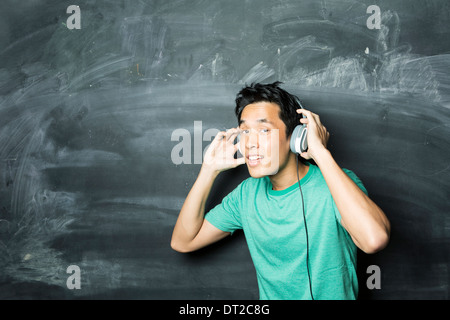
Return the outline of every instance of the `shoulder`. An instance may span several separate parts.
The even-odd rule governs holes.
[[[356,175],[356,173],[351,170],[344,168],[341,169],[353,180],[353,181],[365,194],[369,194],[368,193],[363,183],[360,178]]]
[[[354,171],[351,170],[346,168],[342,168],[342,169],[346,174],[350,176],[357,177],[357,176]]]
[[[346,168],[342,168],[342,169],[352,180],[361,181],[359,177],[357,176],[355,172],[351,170]]]
[[[316,179],[324,179],[323,175],[320,169],[317,165],[313,164],[309,164],[310,168],[312,171],[312,177]],[[346,168],[341,168],[344,173],[345,173],[353,180],[361,181],[354,171],[351,170]]]
[[[368,194],[368,193],[362,181],[361,180],[355,172],[349,169],[345,168],[341,168],[344,173],[365,193]],[[317,181],[315,182],[318,183],[326,184],[326,182],[320,169],[317,165],[310,164],[310,169],[314,170],[313,171],[312,178],[313,181]]]

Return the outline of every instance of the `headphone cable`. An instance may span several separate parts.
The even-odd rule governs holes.
[[[298,156],[296,156],[297,166],[297,173],[298,183],[302,201],[302,208],[304,224],[305,228],[306,242],[306,250],[307,248],[306,257],[306,261],[307,271],[309,283],[309,287],[311,298],[313,301],[314,299],[312,289],[311,279],[309,267],[309,243],[307,226],[305,213],[304,204],[304,200],[300,182],[299,174],[298,170],[299,166],[299,161]]]

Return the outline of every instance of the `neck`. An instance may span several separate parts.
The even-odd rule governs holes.
[[[285,166],[278,171],[275,175],[269,177],[272,184],[273,190],[283,190],[291,186],[298,181],[297,175],[297,171],[296,154],[291,153],[287,162]],[[298,167],[298,176],[301,180],[307,173],[309,167],[305,165],[299,160]]]

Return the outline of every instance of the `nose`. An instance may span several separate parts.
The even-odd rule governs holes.
[[[258,134],[254,130],[250,130],[250,131],[245,137],[245,149],[249,149],[248,150],[256,148],[257,149],[259,145],[259,138]]]

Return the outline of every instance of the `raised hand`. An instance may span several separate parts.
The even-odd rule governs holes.
[[[245,163],[245,158],[243,157],[237,159],[233,158],[239,148],[237,142],[235,145],[234,141],[240,132],[240,128],[233,128],[226,131],[219,132],[209,146],[204,155],[203,166],[213,171],[218,172],[224,171],[229,169],[234,168]]]
[[[307,140],[308,144],[308,150],[300,154],[303,158],[308,159],[314,159],[317,152],[321,152],[321,149],[326,149],[329,138],[330,135],[325,126],[321,123],[319,115],[316,114],[304,109],[296,109],[297,113],[302,113],[307,118],[301,118],[299,123],[307,124],[308,130]]]

